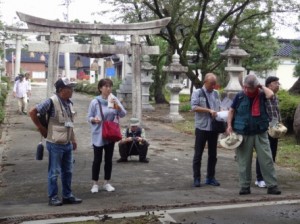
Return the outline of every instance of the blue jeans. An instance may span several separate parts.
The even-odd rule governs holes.
[[[61,175],[62,189],[62,195],[65,199],[72,196],[71,185],[72,179],[73,157],[72,153],[73,147],[71,143],[65,145],[46,142],[46,146],[49,153],[48,177],[48,197],[50,198],[58,195],[58,189],[57,180],[59,175]]]

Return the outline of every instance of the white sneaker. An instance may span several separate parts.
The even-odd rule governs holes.
[[[98,193],[99,190],[99,186],[95,184],[92,186],[91,193]]]
[[[260,181],[255,181],[255,185],[261,188],[266,188],[266,185],[264,180]]]
[[[111,185],[108,183],[103,185],[103,189],[109,192],[111,192],[115,191],[115,188]]]

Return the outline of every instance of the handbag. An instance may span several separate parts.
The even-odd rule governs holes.
[[[268,130],[268,134],[273,138],[280,138],[284,136],[287,132],[287,128],[281,123],[278,123],[273,126],[270,126]]]
[[[104,120],[104,117],[101,104],[98,100],[100,111],[102,119],[102,135],[103,139],[113,142],[116,142],[121,140],[122,138],[122,136],[119,124],[119,116],[117,116],[117,123],[114,118],[114,121],[112,121]]]
[[[219,121],[214,118],[213,118],[211,123],[212,129],[212,131],[214,131],[218,133],[223,133],[225,132],[227,127],[227,123],[223,121]]]
[[[219,133],[224,133],[226,130],[227,126],[227,122],[223,121],[219,121],[214,118],[213,117],[211,123],[212,131]],[[206,100],[207,109],[208,107],[210,110],[210,105],[209,105],[207,97],[203,89],[201,87],[201,90],[203,93]]]

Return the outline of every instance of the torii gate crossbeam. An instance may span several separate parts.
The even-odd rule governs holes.
[[[161,29],[167,25],[171,19],[170,17],[162,19],[147,22],[126,24],[82,24],[63,22],[53,21],[36,17],[19,12],[17,14],[22,22],[27,23],[28,28],[28,32],[49,32],[50,34],[49,46],[48,81],[47,94],[50,95],[53,91],[54,78],[57,73],[58,65],[58,57],[60,50],[67,52],[70,47],[64,46],[60,43],[60,33],[79,34],[91,34],[95,41],[95,36],[104,34],[111,35],[131,35],[131,45],[129,48],[125,47],[121,47],[97,44],[93,44],[86,46],[78,45],[77,53],[109,53],[113,54],[120,53],[132,54],[132,71],[133,75],[132,84],[132,115],[142,121],[142,103],[141,80],[140,61],[142,53],[145,52],[148,54],[158,54],[157,48],[149,47],[142,47],[140,43],[140,36],[145,35],[152,35],[160,33]],[[29,48],[31,51],[34,47],[33,43]],[[76,53],[76,46],[74,50]],[[47,48],[44,44],[45,49]]]

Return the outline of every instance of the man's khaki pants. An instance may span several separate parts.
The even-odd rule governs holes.
[[[27,101],[27,97],[22,97],[24,98],[18,98],[18,109],[20,114],[23,113],[27,113],[28,102]]]

